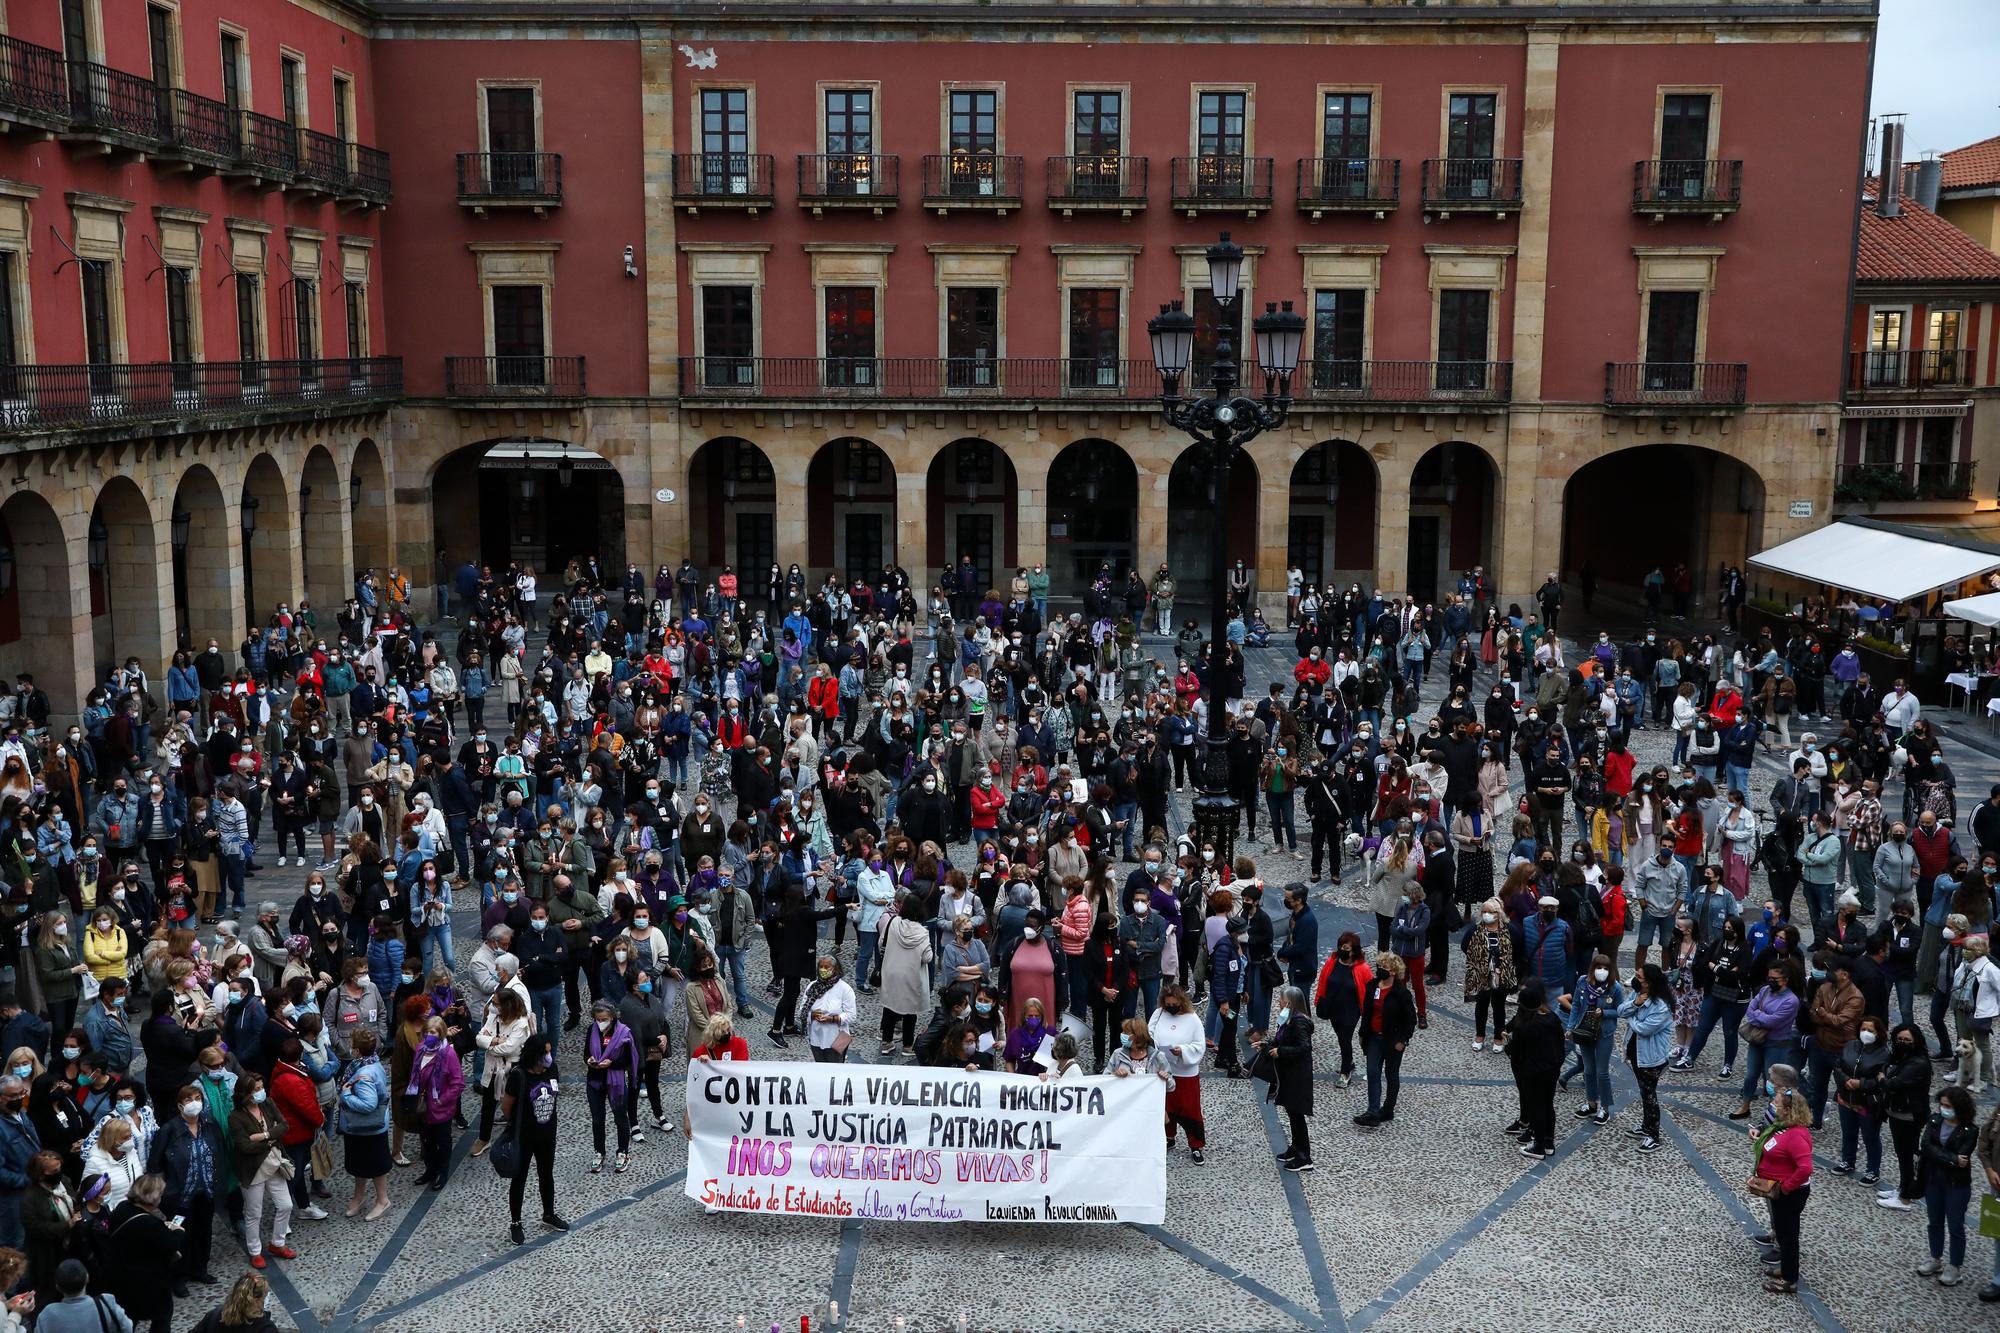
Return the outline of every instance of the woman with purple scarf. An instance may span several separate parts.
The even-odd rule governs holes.
[[[443,1190],[449,1171],[453,1121],[458,1118],[465,1080],[459,1054],[446,1040],[446,1019],[439,1012],[427,1019],[424,1035],[412,1061],[410,1079],[404,1091],[415,1100],[424,1170],[416,1183],[438,1191]]]
[[[592,1005],[592,1021],[586,1039],[587,1098],[592,1121],[595,1158],[589,1172],[596,1175],[603,1169],[605,1150],[605,1117],[608,1104],[616,1126],[618,1149],[614,1171],[621,1174],[627,1170],[632,1123],[628,1091],[638,1079],[640,1058],[631,1030],[617,1019],[615,1005],[601,997]]]

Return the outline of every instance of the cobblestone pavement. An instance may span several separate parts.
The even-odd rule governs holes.
[[[686,1148],[680,1134],[648,1131],[627,1175],[587,1175],[592,1144],[581,1097],[561,1101],[558,1205],[574,1226],[567,1235],[540,1230],[530,1195],[527,1245],[509,1244],[504,1185],[462,1134],[452,1183],[441,1194],[409,1190],[415,1170],[397,1170],[395,1210],[376,1224],[339,1216],[294,1227],[299,1259],[269,1269],[278,1299],[298,1329],[475,1333],[538,1324],[589,1330],[721,1330],[786,1324],[832,1298],[860,1333],[957,1328],[1096,1331],[1492,1329],[1559,1307],[1578,1324],[1668,1330],[1732,1327],[1893,1329],[1993,1326],[1974,1294],[1990,1269],[1993,1242],[1973,1236],[1965,1285],[1948,1290],[1911,1272],[1924,1256],[1924,1215],[1877,1209],[1872,1189],[1827,1172],[1839,1144],[1829,1115],[1806,1225],[1802,1299],[1764,1295],[1751,1235],[1761,1217],[1741,1185],[1750,1164],[1742,1125],[1727,1120],[1735,1084],[1718,1081],[1719,1040],[1695,1069],[1664,1082],[1667,1149],[1647,1156],[1624,1131],[1637,1123],[1637,1089],[1621,1062],[1611,1124],[1572,1119],[1561,1098],[1556,1154],[1539,1164],[1522,1158],[1501,1131],[1516,1103],[1505,1056],[1474,1051],[1454,959],[1453,982],[1431,988],[1433,1022],[1411,1045],[1396,1122],[1371,1133],[1348,1123],[1366,1105],[1363,1086],[1340,1087],[1336,1042],[1316,1042],[1315,1175],[1287,1176],[1273,1162],[1284,1136],[1257,1083],[1203,1080],[1211,1143],[1206,1166],[1169,1154],[1167,1224],[1157,1227],[893,1226],[705,1214],[681,1193]],[[1347,882],[1313,887],[1324,942],[1370,923],[1351,867]],[[1302,859],[1251,844],[1267,881],[1305,878]],[[1250,693],[1290,671],[1291,657],[1277,649],[1253,655]],[[856,1052],[873,1056],[877,1001],[862,996]],[[1961,788],[1983,791],[1997,765],[1966,753]],[[803,1049],[771,1050],[757,1021],[742,1024],[756,1058],[802,1058]],[[1662,733],[1639,731],[1633,746],[1643,764],[1666,753]],[[217,1271],[241,1272],[243,1257],[219,1238]],[[268,871],[253,892],[291,892]],[[678,1123],[679,1083],[668,1085],[669,1118]]]

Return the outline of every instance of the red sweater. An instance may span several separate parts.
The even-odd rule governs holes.
[[[1809,1183],[1812,1173],[1812,1148],[1810,1131],[1804,1126],[1793,1126],[1778,1132],[1767,1141],[1755,1168],[1758,1176],[1776,1181],[1785,1192],[1792,1192]]]

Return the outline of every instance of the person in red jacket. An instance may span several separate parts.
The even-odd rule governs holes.
[[[303,1046],[297,1037],[289,1037],[279,1045],[279,1056],[271,1072],[270,1095],[284,1118],[286,1129],[281,1141],[284,1153],[294,1167],[290,1186],[293,1208],[302,1218],[322,1221],[328,1215],[309,1196],[311,1145],[324,1123],[324,1116],[313,1080],[303,1065]]]
[[[996,835],[1000,817],[1004,811],[1008,800],[1008,794],[997,786],[990,771],[981,771],[970,793],[971,824],[974,841]]]
[[[1744,705],[1743,697],[1734,685],[1724,681],[1717,687],[1710,706],[1710,714],[1719,730],[1733,726]]]
[[[806,701],[811,716],[815,736],[820,736],[824,727],[837,724],[839,713],[839,695],[838,682],[828,665],[822,661],[807,684]]]
[[[1341,1049],[1340,1087],[1350,1086],[1354,1067],[1353,1041],[1359,1021],[1362,1004],[1375,974],[1366,959],[1358,933],[1350,931],[1342,934],[1320,970],[1314,993],[1314,1012],[1328,1021],[1336,1033]]]
[[[1628,751],[1624,733],[1614,733],[1608,739],[1601,767],[1603,784],[1606,791],[1615,795],[1622,801],[1631,794],[1635,762],[1633,757]]]
[[[1321,648],[1313,647],[1306,656],[1297,663],[1294,669],[1295,680],[1306,687],[1312,696],[1317,697],[1330,679],[1331,673],[1330,665],[1324,660]]]

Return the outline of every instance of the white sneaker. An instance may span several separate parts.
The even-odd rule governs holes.
[[[1943,1286],[1954,1286],[1959,1284],[1963,1277],[1959,1266],[1946,1264],[1938,1275],[1937,1282]]]
[[[276,866],[283,867],[287,865],[287,858],[283,856],[279,856],[276,860]]]
[[[1893,1192],[1879,1195],[1876,1201],[1878,1206],[1889,1210],[1907,1212],[1913,1211],[1912,1205]]]
[[[299,1211],[299,1216],[307,1220],[324,1220],[330,1215],[315,1203]]]
[[[1483,1051],[1485,1047],[1485,1043],[1483,1039],[1476,1039],[1473,1041],[1472,1045],[1475,1052]]]

